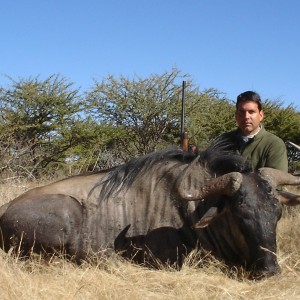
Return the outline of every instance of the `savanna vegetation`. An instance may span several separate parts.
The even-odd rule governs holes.
[[[65,78],[54,74],[43,80],[38,77],[18,79],[11,78],[9,86],[0,86],[0,206],[30,188],[60,177],[107,168],[122,163],[132,157],[167,147],[179,147],[180,139],[182,81],[186,81],[185,98],[185,129],[189,135],[190,142],[202,149],[211,143],[220,133],[235,128],[234,113],[234,99],[227,99],[222,92],[212,88],[202,90],[194,84],[191,77],[175,69],[160,75],[155,74],[145,78],[136,77],[132,78],[109,76],[94,84],[89,90],[81,91]],[[259,299],[300,299],[300,227],[299,208],[285,209],[277,231],[278,249],[277,256],[283,274],[259,281],[249,281],[236,270],[227,268],[221,263],[208,256],[200,259],[198,252],[187,258],[181,271],[163,267],[158,271],[131,264],[114,255],[78,266],[58,257],[46,262],[37,257],[25,261],[0,250],[0,299],[7,299]],[[278,100],[266,99],[264,103],[265,127],[282,138],[286,142],[290,141],[300,146],[300,111],[292,105],[286,106]],[[290,172],[299,172],[299,152],[288,144]]]
[[[155,74],[145,78],[136,77],[132,78],[108,76],[101,81],[95,81],[92,87],[85,91],[74,88],[74,84],[63,77],[54,74],[43,80],[38,78],[10,79],[8,86],[0,86],[0,162],[1,178],[45,178],[69,175],[106,168],[119,164],[135,156],[151,152],[161,148],[179,146],[181,133],[181,116],[182,82],[186,81],[185,96],[185,119],[184,126],[189,136],[190,143],[196,145],[201,149],[205,148],[212,140],[225,131],[235,129],[234,110],[234,100],[226,98],[222,92],[212,88],[202,90],[194,84],[192,78],[175,69],[160,75]],[[300,145],[300,112],[292,104],[286,107],[278,100],[266,99],[264,104],[265,116],[265,127],[282,138],[286,142],[290,141]],[[290,169],[293,173],[299,169],[299,152],[287,144],[289,152]]]

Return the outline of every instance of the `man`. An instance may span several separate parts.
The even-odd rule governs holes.
[[[262,108],[262,102],[258,93],[251,91],[246,91],[237,97],[235,118],[239,129],[223,134],[220,138],[231,142],[239,153],[249,161],[253,169],[256,170],[262,167],[269,167],[288,172],[288,166],[287,151],[284,142],[277,136],[265,130],[261,122],[263,121],[264,115]]]

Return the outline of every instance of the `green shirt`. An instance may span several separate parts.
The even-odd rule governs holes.
[[[240,134],[239,130],[232,131],[224,134],[220,137],[227,139],[231,142],[236,146],[236,150],[245,158],[249,161],[253,169],[256,170],[263,167],[269,167],[277,169],[288,172],[288,165],[287,152],[286,147],[282,139],[271,133],[267,131],[262,127],[258,133],[251,139],[246,143],[242,142],[242,138]]]

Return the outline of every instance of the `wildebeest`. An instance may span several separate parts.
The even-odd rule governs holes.
[[[140,263],[153,265],[157,262],[181,265],[184,257],[192,250],[201,247],[229,265],[244,267],[255,278],[273,275],[280,271],[276,257],[276,227],[282,212],[282,204],[295,205],[300,203],[299,197],[286,192],[276,190],[277,186],[285,184],[300,185],[300,179],[291,175],[274,169],[264,168],[252,173],[243,158],[228,152],[217,151],[211,147],[197,155],[177,149],[159,151],[133,159],[120,166],[93,174],[75,176],[44,186],[35,188],[24,193],[4,206],[0,209],[1,247],[6,251],[12,248],[22,256],[28,256],[33,252],[50,254],[59,251],[78,262],[85,260],[90,252],[96,253],[103,249],[114,249],[122,255]]]

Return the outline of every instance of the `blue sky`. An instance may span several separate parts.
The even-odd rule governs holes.
[[[41,80],[53,74],[59,74],[86,90],[93,85],[93,79],[99,80],[110,75],[131,77],[136,76],[146,77],[152,74],[162,74],[176,66],[182,73],[188,73],[201,90],[214,87],[233,101],[239,93],[248,90],[256,90],[263,99],[282,100],[286,105],[293,104],[300,111],[300,28],[300,1],[296,0],[137,0],[87,0],[83,1],[73,0],[12,0],[1,3],[0,31],[1,35],[0,62],[0,86],[10,83],[4,75],[8,75],[15,79],[39,76]]]

